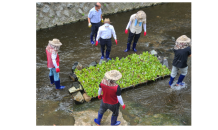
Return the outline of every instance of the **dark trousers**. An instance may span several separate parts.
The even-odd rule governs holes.
[[[129,34],[128,38],[127,43],[130,43],[130,45],[134,37],[134,42],[132,43],[137,43],[139,38],[140,38],[140,34],[142,33],[137,34],[133,33],[132,34],[130,30],[129,33]]]
[[[95,36],[95,40],[96,42],[97,33],[100,26],[100,22],[98,23],[90,23],[92,24],[91,31],[90,38],[92,41],[94,34]]]
[[[107,47],[106,52],[106,57],[108,53],[108,57],[109,56],[111,49],[112,43],[111,42],[111,38],[109,39],[104,39],[100,38],[101,52],[103,57],[104,55],[105,45]],[[106,58],[108,58],[107,56]]]
[[[98,112],[101,114],[105,114],[103,113],[108,109],[112,111],[113,112],[112,116],[118,116],[119,112],[119,108],[120,104],[118,101],[118,103],[113,105],[109,104],[103,102],[103,100],[101,100],[100,108]]]

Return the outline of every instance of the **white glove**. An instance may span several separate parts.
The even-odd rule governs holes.
[[[92,26],[90,22],[88,25],[88,27],[91,27]]]

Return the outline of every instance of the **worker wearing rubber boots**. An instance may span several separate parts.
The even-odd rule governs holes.
[[[101,99],[102,99],[101,102],[100,108],[98,112],[98,118],[93,121],[98,125],[100,125],[102,117],[103,117],[104,112],[108,109],[112,111],[113,113],[111,119],[111,126],[118,125],[122,122],[118,121],[117,122],[117,118],[119,113],[119,107],[121,103],[123,110],[125,109],[125,105],[123,102],[121,94],[121,89],[119,85],[115,82],[118,80],[122,77],[122,75],[119,71],[115,70],[111,70],[111,71],[106,72],[104,77],[99,86],[98,94],[98,98]],[[101,95],[101,94],[103,90],[103,95]]]
[[[104,59],[104,54],[105,46],[107,47],[106,52],[106,59],[108,60],[112,60],[109,57],[111,49],[112,44],[111,41],[112,33],[115,40],[116,46],[117,44],[117,39],[115,31],[113,26],[109,24],[111,23],[109,18],[105,18],[104,23],[105,24],[99,27],[101,28],[99,28],[96,40],[96,46],[98,45],[98,41],[100,37],[101,52],[102,54],[101,59]]]
[[[144,37],[146,34],[146,16],[145,12],[141,10],[142,11],[139,11],[135,14],[131,15],[130,19],[127,25],[125,32],[127,35],[129,27],[130,29],[130,30],[127,42],[127,49],[124,51],[127,52],[130,50],[131,43],[134,37],[133,46],[132,44],[132,49],[135,53],[137,50],[135,49],[139,38],[142,31],[142,25],[144,29]]]
[[[182,86],[185,84],[182,82],[186,75],[188,71],[188,67],[187,62],[188,57],[191,57],[191,39],[186,36],[187,35],[183,35],[181,36],[176,40],[174,48],[174,54],[175,54],[172,66],[171,77],[169,82],[170,88],[173,83],[175,77],[176,77],[178,70],[182,71],[181,72],[180,77],[179,75],[178,83],[177,81],[176,86]]]
[[[51,41],[49,41],[47,48],[46,46],[47,62],[47,66],[50,70],[50,71],[49,75],[51,84],[50,84],[51,86],[55,84],[57,90],[58,89],[62,89],[66,87],[64,86],[60,86],[59,71],[60,73],[59,64],[59,57],[58,52],[60,48],[60,47],[62,44],[58,39],[54,39]]]
[[[100,26],[100,22],[104,23],[103,22],[101,7],[101,5],[98,1],[95,5],[95,7],[94,7],[89,11],[88,18],[88,27],[92,27],[91,28],[90,40],[91,44],[94,44],[93,37],[95,34],[95,40],[96,42],[97,33]]]

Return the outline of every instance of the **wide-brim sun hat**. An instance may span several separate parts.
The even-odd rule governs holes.
[[[105,18],[104,23],[109,23],[113,23],[109,21],[111,20],[109,18]]]
[[[117,70],[112,70],[105,73],[105,78],[111,80],[117,81],[118,80],[122,77],[122,74]]]
[[[177,38],[176,42],[179,43],[184,43],[191,44],[191,39],[186,36],[187,35],[183,35],[181,36],[178,38]]]
[[[56,46],[61,46],[63,44],[59,41],[60,40],[55,38],[51,41],[49,41],[50,44]]]
[[[135,18],[136,16],[136,19],[140,22],[146,21],[146,15],[144,11],[141,10],[137,12]]]

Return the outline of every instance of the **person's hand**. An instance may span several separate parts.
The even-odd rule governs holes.
[[[56,72],[59,73],[60,71],[60,69],[58,68],[56,68]]]
[[[146,30],[144,33],[144,36],[146,36]]]
[[[98,99],[102,99],[102,95],[98,95]]]
[[[126,35],[128,33],[128,29],[126,29],[125,32]]]
[[[125,103],[122,107],[123,109],[124,110],[126,106],[125,107]]]
[[[95,45],[97,46],[98,45],[98,41],[97,40]]]
[[[115,39],[115,42],[117,46],[117,39]]]
[[[104,23],[103,19],[101,19],[101,22]]]
[[[90,22],[88,25],[88,27],[91,27],[92,26]]]

